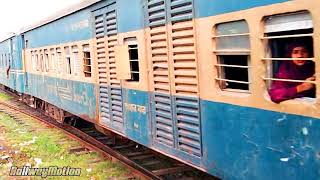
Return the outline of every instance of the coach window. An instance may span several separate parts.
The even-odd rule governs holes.
[[[52,72],[56,72],[57,62],[56,58],[55,57],[55,53],[53,48],[51,48],[50,51],[50,61],[49,59],[50,63],[49,62],[50,66],[51,64],[50,69]]]
[[[250,82],[249,78],[250,66],[250,53],[249,30],[246,21],[242,20],[238,21],[223,23],[216,25],[214,40],[215,40],[216,48],[214,52],[217,58],[217,64],[215,65],[218,71],[218,76],[216,79],[219,85],[221,90],[225,91],[242,92],[249,93],[249,86]]]
[[[30,67],[32,71],[35,71],[35,52],[33,51],[30,52],[31,56],[31,67]]]
[[[279,103],[286,100],[305,97],[315,98],[315,68],[313,50],[313,26],[312,19],[309,13],[305,11],[300,12],[285,14],[271,16],[264,18],[264,25],[265,23],[264,31],[265,33],[263,39],[267,46],[265,56],[263,59],[267,67],[267,74],[264,80],[266,81],[270,96],[272,101]],[[298,89],[302,83],[310,87],[307,89]],[[296,51],[299,55],[295,55]]]
[[[76,76],[80,74],[79,71],[80,73],[80,64],[79,53],[78,46],[72,46],[72,50],[73,58],[72,57],[73,63],[72,63],[74,71],[74,75],[76,75]]]
[[[5,60],[5,67],[9,66],[8,65],[7,55],[5,54],[4,56]]]
[[[28,40],[25,40],[25,48],[28,48],[29,44]]]
[[[11,56],[9,52],[8,54],[8,65],[11,69],[12,67]]]
[[[85,77],[91,77],[91,57],[89,45],[83,45],[83,70]]]
[[[50,62],[49,61],[49,55],[48,50],[44,50],[44,62],[45,72],[49,72],[50,63],[49,65]]]
[[[39,52],[39,62],[38,60],[39,65],[38,63],[39,69],[42,73],[43,72],[43,68],[44,70],[43,65],[43,52],[41,49]]]
[[[36,71],[40,71],[40,68],[39,63],[40,65],[39,60],[39,56],[36,50],[35,55],[36,69]]]
[[[138,44],[136,38],[127,38],[126,40],[125,38],[125,42],[128,46],[129,56],[130,67],[131,79],[129,79],[129,81],[138,82],[139,80],[139,63],[138,48]]]
[[[66,63],[66,73],[68,74],[72,74],[71,58],[70,55],[70,48],[69,47],[65,47],[65,51]]]
[[[62,58],[62,53],[60,48],[56,48],[57,56],[57,62],[58,64],[57,69],[57,73],[61,73],[62,71],[62,66],[63,68],[62,61],[63,63]]]
[[[5,68],[7,65],[7,57],[5,53],[3,56],[3,67]]]

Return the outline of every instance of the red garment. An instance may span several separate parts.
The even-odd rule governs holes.
[[[310,89],[310,90],[298,93],[296,87],[302,83],[293,82],[277,81],[273,81],[271,87],[269,91],[269,95],[270,95],[272,101],[276,103],[279,103],[286,100],[302,97],[315,97],[315,88]],[[314,76],[315,72],[315,67],[314,62],[310,61],[307,61],[304,65],[300,66],[298,66],[291,61],[286,61],[288,62],[283,62],[280,66],[275,78],[282,79],[303,80],[304,80],[313,76]]]

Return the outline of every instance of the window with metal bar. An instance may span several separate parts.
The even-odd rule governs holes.
[[[49,59],[50,63],[49,64],[51,65],[49,69],[51,70],[49,71],[56,72],[57,62],[55,55],[54,49],[52,47],[50,50],[50,61]]]
[[[83,70],[85,77],[91,77],[91,67],[92,69],[91,64],[91,57],[89,45],[83,45]]]
[[[309,12],[303,11],[301,12],[292,13],[269,16],[264,18],[264,35],[262,38],[266,45],[265,57],[262,59],[266,66],[267,71],[266,76],[262,77],[265,81],[268,88],[271,99],[275,102],[280,102],[284,100],[300,97],[306,97],[315,98],[315,81],[308,79],[308,77],[314,76],[315,67],[313,53],[313,27],[312,18]],[[289,87],[294,88],[304,83],[308,83],[313,84],[313,88],[307,91],[301,92],[296,92],[297,94],[289,98],[283,98],[278,100],[273,98],[273,96],[277,96],[273,93],[276,84],[282,84],[286,86],[289,94]],[[307,57],[293,57],[292,54],[296,47],[303,47],[307,53]],[[299,69],[302,71],[307,71],[300,74]]]
[[[8,52],[7,56],[8,60],[8,67],[12,66],[11,65],[11,62],[10,55]]]
[[[56,48],[57,57],[57,61],[58,65],[57,66],[57,73],[59,73],[59,74],[63,72],[63,69],[62,71],[63,66],[62,55],[61,48]]]
[[[72,74],[72,68],[71,61],[70,52],[70,48],[69,47],[65,47],[65,51],[66,63],[66,69],[65,69],[67,74]]]
[[[39,56],[37,52],[35,54],[36,70],[36,71],[40,71],[40,69]]]
[[[49,65],[50,62],[49,61],[49,55],[48,50],[44,50],[44,62],[45,72],[49,72],[50,63]]]
[[[39,63],[40,61],[39,67],[40,65],[40,71],[43,72],[44,72],[44,63],[43,58],[44,60],[42,51],[40,51],[40,59]]]
[[[32,71],[36,71],[36,62],[35,55],[36,51],[31,51],[31,64],[32,68],[31,66],[32,70]]]
[[[4,55],[5,63],[5,67],[9,66],[8,65],[7,59],[7,55],[5,53]]]
[[[129,58],[130,64],[131,80],[129,81],[134,81],[138,82],[139,80],[139,66],[138,49],[138,45],[129,45]]]
[[[218,82],[220,89],[224,91],[243,92],[249,92],[250,86],[250,78],[249,74],[251,66],[250,65],[250,51],[249,30],[246,21],[242,20],[241,21],[237,21],[218,24],[215,29],[215,36],[213,37],[216,47],[214,52],[217,57],[217,63],[215,66],[218,72],[218,77],[216,77],[216,81]]]
[[[81,68],[80,63],[81,63],[79,57],[79,53],[78,46],[72,46],[72,50],[73,58],[72,57],[73,63],[72,61],[73,68],[73,72],[75,76],[76,74],[76,76],[80,74],[80,66]]]
[[[130,69],[131,77],[132,78],[127,81],[135,82],[139,82],[139,73],[140,75],[139,66],[139,61],[138,48],[137,39],[135,38],[127,38],[124,40],[127,45],[128,45],[129,57]]]

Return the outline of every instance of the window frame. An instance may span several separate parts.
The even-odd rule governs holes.
[[[270,33],[266,32],[266,19],[269,18],[280,16],[287,16],[305,13],[309,14],[311,17],[311,13],[308,11],[300,11],[298,12],[291,12],[280,14],[276,14],[268,16],[263,17],[262,21],[264,25],[264,29],[262,37],[260,38],[264,45],[265,50],[264,55],[265,56],[261,59],[265,65],[266,71],[266,75],[265,75],[261,77],[264,82],[265,82],[267,91],[270,89],[272,81],[297,82],[295,83],[310,83],[315,85],[315,88],[317,88],[317,81],[295,80],[297,79],[285,79],[273,78],[276,73],[277,72],[273,72],[273,68],[274,64],[272,63],[279,61],[291,61],[295,59],[301,60],[312,61],[316,63],[314,55],[314,53],[312,58],[285,58],[271,57],[273,56],[270,43],[270,40],[278,39],[297,38],[311,37],[314,42],[314,22],[312,21],[312,33],[290,34],[290,32],[300,30],[309,30],[307,29],[295,29],[287,31],[276,31],[271,33],[273,33],[288,32],[288,35],[284,35],[268,36]],[[309,98],[314,100],[315,101],[318,97],[317,98],[317,93],[315,93],[315,98],[309,97],[305,97],[290,99],[291,101],[295,101],[299,99],[302,100],[305,98]],[[271,101],[271,99],[269,95],[267,100]]]
[[[44,52],[44,72],[48,73],[49,71],[50,73],[50,66],[49,53],[47,49],[45,49]]]
[[[52,66],[49,67],[50,71],[55,72],[56,74],[57,61],[54,48],[51,48],[49,52],[50,52],[50,60],[49,58],[50,64]]]
[[[66,74],[71,75],[72,75],[73,70],[72,69],[72,63],[70,51],[70,47],[68,46],[66,47],[64,47],[65,59],[66,64],[65,69]]]
[[[63,71],[62,72],[63,64],[62,65],[63,61],[62,51],[60,47],[59,47],[55,48],[55,49],[57,61],[57,74],[61,74]]]
[[[128,46],[129,62],[130,68],[131,79],[128,79],[125,81],[135,83],[139,83],[141,79],[140,75],[141,75],[140,65],[139,47],[138,41],[136,37],[129,37],[124,39],[124,43]],[[132,50],[137,50],[137,59],[132,59],[130,55],[131,55],[130,51]],[[133,68],[133,62],[137,62],[138,71],[134,71]],[[138,74],[138,79],[134,79],[134,74]],[[131,46],[137,46],[135,47],[129,47]]]
[[[214,34],[212,37],[214,43],[214,47],[213,52],[216,59],[216,64],[214,64],[214,66],[217,72],[217,76],[215,77],[215,81],[217,82],[219,90],[222,92],[228,92],[246,94],[250,94],[252,93],[252,89],[251,84],[252,84],[251,75],[252,68],[251,63],[251,52],[250,31],[249,26],[246,20],[245,19],[241,19],[239,20],[224,22],[222,22],[215,24],[214,29]],[[248,38],[249,47],[246,49],[219,49],[218,44],[219,38],[240,37],[242,36],[247,36]],[[230,23],[236,23],[238,22],[242,22],[246,25],[248,32],[242,33],[232,33],[228,34],[218,35],[218,29],[219,25],[224,25]],[[225,67],[230,68],[242,68],[247,69],[248,79],[248,81],[241,81],[229,79],[225,78],[226,74],[225,75],[224,69]],[[236,65],[224,64],[222,59],[226,56],[246,56],[247,61],[247,65],[246,66],[240,65]],[[243,89],[229,88],[225,87],[227,82],[229,82],[241,84],[247,84],[248,86],[248,90]]]
[[[92,77],[92,59],[90,50],[90,46],[89,44],[85,44],[82,46],[83,50],[83,70],[84,76],[88,78]],[[86,56],[86,54],[89,54],[89,56]],[[89,71],[86,70],[89,69]]]

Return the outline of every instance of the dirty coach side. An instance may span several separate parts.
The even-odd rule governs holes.
[[[272,102],[267,92],[271,81],[275,81],[271,73],[276,70],[279,57],[274,55],[274,47],[280,48],[292,38],[307,40],[313,48],[313,57],[308,59],[316,62],[315,71],[319,71],[320,47],[320,5],[318,0],[311,0],[307,2],[300,0],[260,0],[250,1],[224,0],[138,0],[134,1],[122,0],[91,1],[86,5],[21,33],[25,74],[23,92],[38,98],[114,132],[120,134],[157,151],[224,179],[276,179],[287,178],[300,179],[305,178],[312,179],[319,176],[319,133],[320,125],[319,102],[320,89],[318,72],[315,84],[317,88],[316,98],[303,98],[291,100],[278,104]],[[11,42],[7,40],[1,43],[1,50],[6,49]],[[1,83],[10,86],[2,72]],[[229,82],[225,87],[220,85],[225,81]],[[225,68],[234,68],[238,71],[230,70]]]
[[[93,46],[91,26],[91,11],[80,6],[71,14],[66,11],[62,11],[56,17],[50,18],[25,30],[21,35],[24,39],[25,46],[23,51],[24,55],[26,79],[25,82],[25,94],[42,100],[58,108],[92,122],[96,122],[97,118],[96,115],[97,109],[95,91],[96,91],[95,82],[96,76],[94,67],[95,61],[93,54]]]
[[[307,1],[295,0],[291,1],[279,0],[237,1],[230,0],[218,1],[201,0],[195,1],[196,13],[197,48],[199,71],[201,119],[202,155],[200,166],[209,172],[225,179],[316,179],[319,175],[319,152],[320,144],[318,140],[320,127],[319,118],[319,71],[320,46],[319,1]],[[268,89],[274,77],[278,63],[283,62],[279,51],[285,51],[285,45],[294,40],[308,42],[310,48],[314,51],[309,60],[315,62],[316,80],[315,84],[317,92],[314,98],[300,98],[286,101],[279,104],[272,102],[268,94]],[[221,86],[222,81],[228,81],[229,85],[227,89]]]
[[[311,28],[318,33],[317,8],[319,2],[313,1],[303,5],[300,1],[271,0],[255,1],[196,1],[189,0],[173,1],[153,1],[136,1],[129,6],[123,1],[103,1],[94,13],[95,40],[99,79],[100,124],[106,128],[130,138],[155,150],[184,162],[216,176],[228,179],[269,178],[299,178],[307,174],[311,178],[317,176],[318,161],[316,148],[320,145],[316,142],[319,115],[314,98],[309,104],[307,99],[294,100],[279,104],[272,103],[267,93],[268,83],[274,79],[266,77],[271,65],[264,60],[271,60],[275,57],[266,57],[265,50],[268,45],[268,38],[264,38],[264,31],[271,31],[268,22],[264,19],[288,14],[288,21],[294,24],[301,21],[307,26],[297,26],[303,31],[307,31]],[[226,65],[218,62],[218,58],[226,55],[238,57],[240,61],[249,61],[248,65],[226,64],[239,68],[247,68],[244,72],[248,74],[247,80],[232,80],[219,76],[219,67]],[[236,86],[230,92],[219,87],[219,82],[225,80],[242,84],[246,86]],[[230,37],[239,34],[245,38],[231,38],[220,47],[216,47],[216,40],[231,32]],[[280,21],[270,22],[278,24],[275,29],[283,27],[283,17]],[[315,49],[319,44],[318,36],[313,36]],[[138,56],[139,68],[134,68],[132,61],[136,61]],[[278,30],[293,33],[295,29]],[[138,69],[139,79],[136,78],[134,69]],[[299,38],[305,35],[290,34]],[[221,37],[216,34],[218,30],[222,33]],[[137,55],[131,56],[134,48]],[[309,26],[312,15],[313,25]],[[144,18],[144,28],[140,20]],[[315,50],[315,58],[320,55]],[[235,41],[235,47],[230,46]],[[143,27],[143,32],[138,30]]]
[[[0,42],[0,72],[1,70],[0,79],[0,83],[5,86],[19,93],[23,93],[24,91],[24,75],[22,57],[22,42],[21,37],[12,35],[14,36],[12,36]]]

